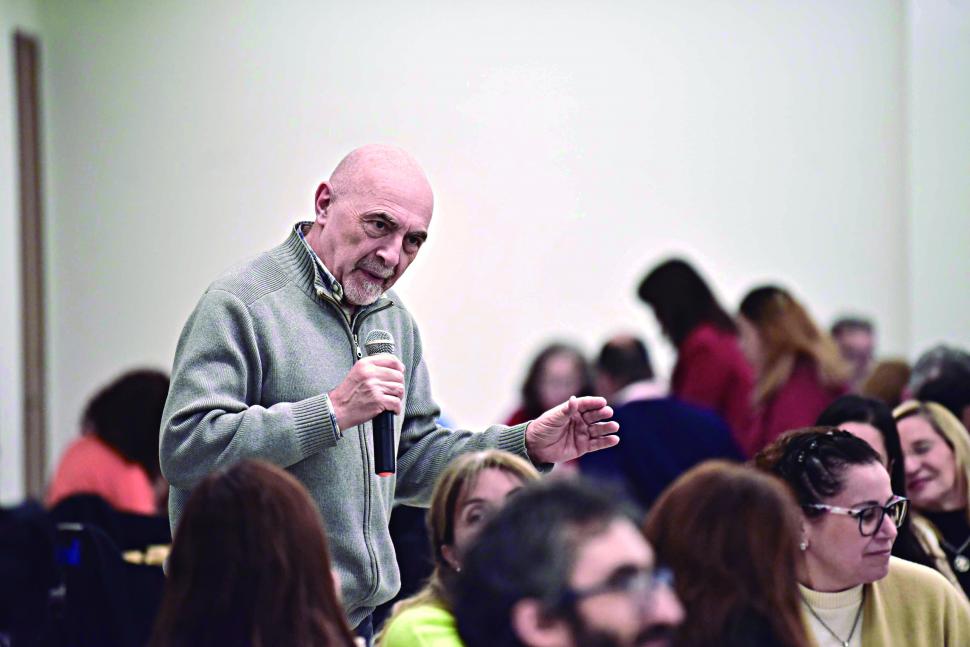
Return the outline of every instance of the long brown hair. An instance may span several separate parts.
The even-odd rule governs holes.
[[[461,496],[474,488],[480,474],[488,469],[497,469],[516,477],[524,484],[539,479],[539,473],[529,462],[513,454],[499,450],[488,450],[462,455],[452,461],[439,478],[433,490],[431,504],[427,514],[427,521],[434,561],[434,569],[425,587],[413,596],[395,605],[393,614],[384,625],[388,627],[395,617],[406,609],[425,604],[436,604],[445,608],[451,608],[451,597],[457,574],[445,558],[442,550],[444,546],[453,544],[457,509]]]
[[[754,393],[755,401],[759,403],[765,401],[787,382],[799,357],[806,357],[815,363],[819,378],[823,385],[833,387],[844,385],[849,378],[850,370],[830,336],[818,328],[804,307],[786,291],[776,286],[763,286],[750,291],[740,303],[740,314],[756,328],[760,339],[763,356]]]
[[[801,618],[796,569],[800,524],[797,505],[789,492],[779,480],[746,467],[722,461],[709,461],[685,473],[672,484],[653,506],[645,523],[645,534],[657,552],[659,560],[673,568],[677,593],[687,611],[687,620],[679,629],[677,644],[688,647],[729,644],[732,632],[742,630],[754,620],[760,621],[774,638],[773,644],[789,647],[807,647],[809,643]]]
[[[319,645],[348,647],[355,644],[338,596],[330,565],[329,548],[319,512],[301,483],[282,469],[260,461],[246,460],[223,472],[212,474],[197,486],[190,497],[176,533],[168,565],[168,582],[151,642],[152,647],[173,647],[183,645],[269,647],[273,645]]]

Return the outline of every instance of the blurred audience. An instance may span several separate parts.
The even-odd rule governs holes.
[[[77,494],[97,494],[119,511],[150,515],[159,513],[159,500],[166,490],[159,469],[159,433],[162,412],[169,388],[169,377],[156,370],[141,369],[126,373],[97,393],[87,404],[81,420],[81,436],[66,449],[52,479],[46,498],[47,506],[53,506],[67,497]]]
[[[847,389],[848,369],[831,339],[817,327],[803,306],[784,289],[774,286],[763,286],[750,291],[741,302],[738,319],[742,348],[756,369],[757,379],[754,394],[757,409],[754,423],[742,440],[742,451],[751,456],[785,431],[813,424],[822,410]]]
[[[635,523],[614,497],[582,479],[550,479],[528,485],[486,524],[463,562],[454,603],[461,639],[470,647],[666,646],[683,617],[683,610],[670,585],[670,572],[658,566],[651,548]]]
[[[907,510],[908,500],[893,494],[890,478],[876,451],[866,442],[852,434],[829,427],[818,427],[788,432],[757,454],[755,465],[782,478],[792,490],[802,512],[801,558],[799,564],[799,589],[810,633],[817,645],[859,645],[869,647],[904,644],[910,647],[955,647],[970,644],[970,604],[938,571],[891,556],[891,549]]]
[[[950,578],[958,582],[965,592],[970,593],[970,509],[968,505],[968,489],[970,485],[970,439],[965,428],[951,412],[939,404],[928,402],[908,401],[894,411],[905,461],[906,487],[914,509],[914,516],[931,529],[927,535],[936,540],[937,567]]]
[[[377,642],[383,647],[406,647],[414,645],[461,645],[451,610],[455,584],[465,555],[481,528],[492,515],[505,504],[507,497],[516,492],[526,483],[537,480],[539,476],[534,467],[522,458],[499,450],[490,450],[460,456],[451,463],[436,483],[427,517],[435,567],[427,585],[412,598],[399,602]]]
[[[940,345],[925,353],[918,361],[909,384],[909,392],[912,397],[919,400],[936,402],[944,406],[959,419],[965,427],[970,428],[970,354],[960,349]]]
[[[739,347],[735,322],[720,305],[704,280],[690,264],[680,259],[671,259],[653,268],[641,282],[638,289],[639,298],[651,308],[664,334],[677,349],[677,359],[671,379],[671,393],[685,402],[712,409],[725,419],[739,440],[750,426],[752,418],[751,399],[754,376]]]
[[[530,364],[521,391],[521,403],[518,409],[508,417],[504,424],[511,426],[527,422],[536,418],[546,411],[566,401],[572,396],[592,395],[593,388],[591,372],[587,361],[582,352],[574,346],[563,343],[552,343],[542,349]]]
[[[683,472],[699,463],[712,458],[743,460],[729,428],[713,411],[687,404],[671,397],[666,397],[653,380],[653,372],[647,349],[641,340],[628,335],[618,335],[604,345],[595,364],[596,381],[611,393],[606,397],[614,409],[613,419],[620,424],[621,444],[582,456],[578,461],[581,472],[589,477],[615,482],[644,509],[648,509],[663,490]]]
[[[890,408],[884,403],[875,399],[852,394],[840,397],[822,412],[816,422],[818,426],[837,427],[866,441],[876,452],[889,473],[892,491],[899,496],[907,496],[905,462],[895,421]],[[898,557],[940,570],[953,584],[959,586],[944,561],[942,567],[938,560],[942,553],[935,535],[925,522],[921,522],[912,514],[907,514],[899,527],[897,537],[893,545],[892,554]]]
[[[874,326],[870,319],[849,316],[837,319],[833,324],[830,330],[831,336],[835,342],[843,358],[850,368],[851,372],[848,382],[849,389],[853,392],[858,392],[866,379],[872,371],[875,352],[876,340]]]
[[[905,399],[905,390],[911,374],[910,366],[905,360],[891,359],[879,361],[874,367],[868,378],[864,381],[859,391],[860,395],[878,400],[885,403],[890,409],[895,408]]]
[[[46,511],[38,503],[29,501],[13,508],[0,508],[0,645],[7,647],[58,647],[61,643],[60,629],[57,625],[52,592],[60,588],[62,578],[56,563],[55,529]]]
[[[262,461],[245,460],[226,470],[209,475],[195,488],[184,509],[168,563],[168,583],[151,642],[152,647],[291,645],[350,646],[355,644],[342,607],[331,568],[329,548],[319,512],[303,486],[286,471]]]
[[[686,610],[686,621],[680,626],[676,639],[677,647],[806,647],[810,644],[802,621],[796,568],[801,521],[792,495],[777,479],[743,466],[712,460],[680,476],[660,498],[646,519],[645,532],[660,561],[673,569],[677,593]]]

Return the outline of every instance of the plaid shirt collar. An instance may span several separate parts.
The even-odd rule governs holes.
[[[305,234],[313,224],[308,221],[296,223],[295,229],[306,251],[313,261],[316,272],[315,283],[324,285],[338,302],[343,302],[344,292],[342,285],[338,282],[306,240]]]

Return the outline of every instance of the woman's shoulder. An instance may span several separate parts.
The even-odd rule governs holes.
[[[891,556],[888,575],[874,585],[884,593],[897,592],[908,599],[929,601],[935,598],[941,598],[956,594],[952,584],[939,572],[926,566]]]
[[[458,635],[454,616],[447,610],[437,604],[422,604],[409,608],[396,615],[385,628],[380,643],[381,647],[402,647],[412,645],[432,647],[460,647],[462,643]]]

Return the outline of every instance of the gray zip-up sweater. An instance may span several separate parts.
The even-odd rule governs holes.
[[[392,598],[401,584],[387,524],[395,502],[426,506],[437,475],[456,454],[495,447],[525,456],[524,424],[516,427],[493,426],[481,433],[448,430],[435,425],[439,410],[432,398],[418,330],[413,319],[392,291],[348,321],[295,230],[283,244],[228,272],[209,286],[183,329],[176,351],[170,390],[163,415],[160,445],[161,470],[171,485],[169,509],[173,530],[194,484],[212,472],[246,458],[260,458],[284,467],[305,485],[320,508],[330,541],[333,562],[341,580],[343,601],[351,626],[356,626],[377,605]],[[339,439],[330,421],[328,393],[344,379],[360,355],[358,340],[374,329],[385,329],[394,337],[398,356],[405,366],[404,415],[395,418],[398,463],[396,477],[375,476],[370,422],[344,431]]]

